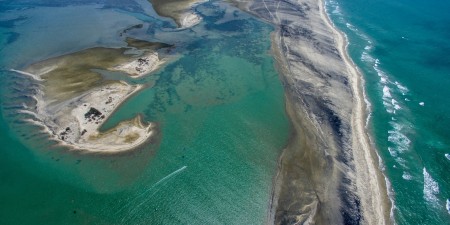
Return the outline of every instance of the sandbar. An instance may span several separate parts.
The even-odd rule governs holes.
[[[132,78],[147,75],[161,67],[167,60],[160,54],[173,46],[167,44],[150,42],[130,38],[126,38],[127,47],[115,48],[96,47],[52,58],[34,63],[22,70],[11,70],[32,78],[38,83],[39,88],[33,96],[36,101],[35,107],[27,107],[28,114],[34,115],[34,119],[29,121],[42,126],[49,134],[51,139],[56,140],[59,144],[67,146],[73,149],[99,153],[116,153],[131,150],[151,140],[157,131],[156,123],[145,123],[139,115],[129,120],[123,121],[108,130],[100,132],[99,129],[112,114],[124,101],[144,87],[138,84],[129,84],[122,80],[105,80],[98,70],[105,71],[119,71]]]
[[[390,217],[390,204],[387,194],[385,179],[379,166],[376,152],[369,139],[368,132],[365,127],[366,107],[364,100],[363,79],[360,73],[348,56],[346,47],[347,43],[346,37],[333,26],[325,11],[323,1],[305,0],[288,0],[284,1],[264,0],[244,1],[234,0],[235,5],[274,25],[276,30],[272,35],[272,52],[285,90],[286,110],[292,124],[292,134],[288,144],[279,157],[278,170],[273,182],[272,196],[269,202],[267,224],[389,224],[393,223]]]
[[[183,28],[188,28],[192,27],[201,22],[201,18],[198,14],[194,12],[193,8],[198,4],[206,1],[204,0],[149,0],[153,6],[156,12],[161,16],[170,18],[174,20],[178,27]]]

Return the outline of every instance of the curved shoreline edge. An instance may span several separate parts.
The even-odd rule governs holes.
[[[393,223],[394,219],[391,211],[393,202],[389,199],[386,179],[387,179],[379,167],[380,163],[380,159],[377,151],[370,140],[369,134],[366,128],[366,122],[368,115],[366,110],[367,105],[364,99],[364,79],[363,75],[348,54],[348,37],[334,25],[326,12],[324,0],[320,0],[321,12],[324,18],[339,38],[339,48],[348,67],[349,72],[352,77],[352,88],[354,93],[355,105],[355,112],[352,117],[352,125],[357,134],[353,136],[354,145],[361,147],[363,151],[358,153],[359,157],[367,163],[367,167],[360,168],[360,171],[366,169],[364,172],[358,172],[358,187],[360,187],[359,193],[366,198],[366,207],[370,207],[371,209],[364,211],[366,218],[374,217],[369,224]],[[369,185],[364,185],[365,180],[371,183]],[[368,176],[373,179],[365,179]],[[371,216],[369,212],[375,212]]]
[[[65,146],[72,150],[76,150],[88,153],[105,154],[122,154],[136,149],[146,143],[154,142],[157,138],[158,127],[156,123],[144,123],[140,115],[128,120],[123,120],[108,130],[100,131],[101,127],[118,108],[128,99],[147,86],[142,84],[130,84],[120,78],[111,80],[103,77],[100,71],[115,72],[120,71],[124,77],[137,78],[150,74],[155,71],[168,61],[166,53],[173,46],[163,43],[149,42],[131,38],[126,38],[127,47],[117,48],[109,48],[95,47],[48,59],[27,66],[24,71],[12,69],[10,71],[26,76],[38,85],[30,94],[34,100],[18,112],[30,115],[32,118],[24,120],[43,128],[48,135],[50,140],[56,141],[56,145]]]
[[[366,106],[364,101],[363,76],[347,54],[347,37],[335,27],[326,13],[323,0],[287,0],[283,1],[265,0],[235,0],[234,3],[240,8],[273,25],[276,29],[272,35],[272,49],[281,80],[285,88],[286,102],[286,111],[291,121],[293,129],[290,141],[280,156],[277,174],[273,182],[272,198],[269,202],[267,224],[390,224],[394,222],[389,212],[391,203],[388,197],[385,178],[380,169],[378,156],[365,128]]]

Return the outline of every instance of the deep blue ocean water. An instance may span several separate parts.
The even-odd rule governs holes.
[[[336,26],[347,34],[349,41],[349,54],[364,74],[367,98],[370,102],[370,119],[367,124],[382,161],[382,167],[390,183],[390,195],[394,205],[392,213],[397,224],[450,224],[450,99],[450,12],[450,1],[433,0],[427,1],[411,0],[396,0],[392,1],[380,0],[333,0],[327,2],[327,10]]]

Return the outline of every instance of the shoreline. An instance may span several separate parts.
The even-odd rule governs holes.
[[[353,136],[353,142],[359,142],[360,147],[362,145],[364,155],[362,156],[367,163],[368,174],[357,173],[360,175],[359,181],[360,183],[359,187],[364,187],[359,190],[361,196],[369,197],[367,205],[375,207],[374,211],[376,212],[375,217],[384,217],[385,224],[387,221],[394,222],[390,212],[393,206],[388,194],[388,190],[386,180],[387,178],[379,168],[380,163],[380,159],[376,149],[371,142],[369,133],[366,127],[368,118],[367,105],[365,101],[364,86],[365,81],[363,75],[357,66],[350,57],[348,53],[348,47],[349,43],[347,35],[338,29],[331,20],[325,8],[325,0],[320,0],[321,11],[323,18],[337,35],[340,39],[339,44],[339,48],[348,67],[350,73],[353,79],[352,84],[352,88],[355,94],[356,102],[356,112],[353,116],[352,121],[354,130],[356,130],[358,134]],[[366,175],[371,178],[376,176],[376,180],[369,179],[371,183],[368,188],[364,186]],[[368,223],[370,224],[379,224],[376,220]],[[375,190],[372,188],[374,187],[378,188]],[[377,196],[372,199],[373,195]]]
[[[121,80],[105,80],[102,75],[92,70],[97,69],[109,71],[119,71],[126,74],[131,78],[138,78],[156,71],[164,64],[168,62],[166,58],[160,59],[159,50],[173,47],[166,44],[148,42],[127,38],[128,48],[92,48],[48,59],[32,64],[21,70],[9,70],[32,78],[34,82],[39,84],[32,95],[36,102],[27,106],[26,110],[21,112],[34,116],[28,122],[44,127],[44,131],[49,134],[49,140],[56,140],[58,146],[65,146],[72,150],[94,153],[115,154],[133,150],[157,137],[158,128],[156,123],[144,123],[139,115],[131,119],[122,121],[110,129],[103,131],[98,131],[101,127],[125,101],[142,89],[144,85],[133,85]],[[133,50],[135,54],[125,54],[127,50]]]
[[[157,14],[162,17],[170,18],[175,22],[179,29],[188,29],[193,27],[198,24],[202,21],[202,17],[195,12],[195,7],[207,1],[207,0],[181,0],[176,1],[168,0],[148,0]]]
[[[97,131],[121,105],[128,99],[142,89],[142,86],[133,86],[120,82],[93,89],[89,91],[81,96],[63,102],[61,107],[56,107],[52,110],[47,106],[43,96],[36,96],[37,104],[36,113],[32,112],[37,120],[29,121],[44,128],[51,138],[48,139],[57,141],[57,145],[68,147],[69,149],[89,153],[116,154],[130,151],[151,140],[156,134],[157,126],[153,123],[144,124],[139,115],[132,119],[121,122],[114,127],[104,132]],[[107,107],[101,102],[105,99],[98,97],[101,92],[104,94],[114,96],[114,100],[110,103],[111,107]],[[85,115],[90,112],[93,108],[99,111],[102,117],[86,117]],[[131,141],[126,140],[127,136],[136,134],[140,136]],[[105,90],[110,88],[110,92]],[[90,106],[94,104],[96,108]]]
[[[348,56],[346,36],[339,31],[329,19],[322,0],[318,2],[310,0],[276,2],[272,0],[236,1],[234,5],[275,26],[272,38],[272,51],[281,80],[285,88],[286,110],[293,127],[292,135],[287,146],[279,156],[277,173],[273,180],[272,195],[268,203],[268,211],[267,224],[297,223],[306,224],[388,224],[393,222],[389,212],[389,202],[385,178],[378,167],[378,156],[371,142],[365,127],[366,116],[363,88],[363,77]]]

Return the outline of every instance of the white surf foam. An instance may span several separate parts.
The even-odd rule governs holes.
[[[393,189],[391,184],[388,178],[385,175],[384,179],[385,178],[386,185],[389,199],[391,203],[390,216],[391,221],[395,221],[394,216],[394,212],[396,208],[395,203],[395,198]]]
[[[402,153],[408,150],[410,145],[411,141],[406,135],[401,132],[403,128],[403,126],[398,123],[392,121],[390,122],[389,122],[394,129],[388,131],[388,141],[392,143],[395,147],[395,148],[398,152]]]
[[[426,168],[423,168],[424,182],[424,186],[423,191],[425,200],[429,202],[429,203],[436,204],[438,203],[438,199],[436,195],[439,194],[439,186],[438,184],[431,176],[427,171]]]
[[[397,157],[398,156],[398,152],[393,148],[392,147],[388,147],[388,150],[391,156],[393,157]]]
[[[397,110],[401,109],[400,105],[398,103],[395,99],[391,99],[391,102],[395,110]]]
[[[450,214],[450,199],[447,199],[446,202],[446,208],[448,213]]]
[[[407,95],[406,94],[409,90],[409,89],[401,84],[397,81],[394,82],[397,87],[403,95]]]
[[[366,35],[360,31],[353,25],[347,22],[345,25],[346,25],[346,27],[352,31],[362,39],[370,43],[371,43],[371,42],[368,36]]]
[[[339,6],[335,6],[334,11],[333,9],[332,13],[335,14],[341,15],[341,11]]]
[[[395,160],[398,164],[404,168],[408,168],[406,164],[407,163],[406,160],[400,157],[396,157]]]
[[[382,87],[382,91],[383,105],[385,106],[386,112],[390,113],[391,114],[396,114],[398,110],[402,109],[402,106],[400,104],[394,97],[401,93],[401,95],[405,96],[408,92],[408,88],[397,81],[394,82],[390,80],[388,74],[380,69],[379,67],[380,63],[380,59],[375,59],[375,61],[373,67],[380,79],[380,83]],[[405,98],[404,98],[406,102],[409,99]]]
[[[410,173],[409,175],[409,173],[404,171],[402,177],[403,179],[408,180],[412,180],[412,177]]]
[[[419,104],[420,106],[424,106],[426,104],[424,102],[420,102]]]
[[[363,51],[363,53],[361,55],[361,61],[369,63],[374,63],[375,61],[375,60],[367,51]],[[365,49],[369,47],[371,46],[366,46],[366,48]]]
[[[386,73],[379,68],[380,61],[378,60],[380,59],[375,59],[375,64],[374,62],[373,69],[378,73],[376,74],[380,77],[381,83],[385,84],[389,82],[388,77]]]
[[[389,87],[386,86],[386,84],[383,88],[383,98],[392,98],[392,95],[391,95]]]
[[[359,31],[358,30],[358,29],[351,24],[350,23],[346,23],[346,27],[355,32]]]

